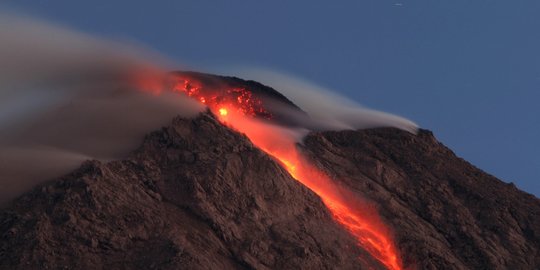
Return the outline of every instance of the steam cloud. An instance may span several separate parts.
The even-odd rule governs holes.
[[[387,113],[366,108],[352,101],[331,92],[316,85],[288,76],[271,71],[259,69],[250,69],[248,70],[238,70],[241,76],[252,79],[270,86],[278,90],[308,114],[299,113],[291,108],[278,103],[272,104],[274,109],[282,111],[304,127],[310,130],[319,131],[330,130],[363,129],[379,127],[394,127],[416,134],[418,127],[416,123],[402,117]]]
[[[128,43],[115,42],[80,33],[47,22],[5,14],[0,14],[0,133],[0,204],[5,202],[38,183],[68,172],[87,159],[109,160],[123,157],[138,146],[146,133],[165,125],[176,115],[191,117],[203,110],[202,106],[182,95],[164,92],[157,94],[156,90],[165,76],[162,61],[156,61],[158,56]]]
[[[0,204],[4,203],[40,182],[54,178],[78,167],[82,161],[89,159],[111,160],[124,157],[138,146],[146,133],[165,125],[176,115],[191,117],[205,109],[199,103],[182,95],[160,90],[167,76],[164,61],[156,54],[129,43],[113,41],[85,34],[43,21],[0,13],[0,150]],[[282,111],[301,126],[294,128],[268,125],[285,136],[286,140],[300,141],[311,130],[328,130],[355,129],[390,126],[416,133],[417,125],[406,119],[394,115],[367,109],[318,87],[290,77],[271,72],[251,69],[243,74],[277,89],[305,111],[307,115],[280,104],[265,104]],[[282,143],[276,142],[275,147],[281,147]]]

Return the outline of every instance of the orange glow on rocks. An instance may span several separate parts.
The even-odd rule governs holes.
[[[250,116],[257,116],[268,119],[272,119],[272,114],[264,108],[260,99],[252,95],[251,91],[244,88],[211,89],[202,88],[202,83],[184,78],[182,78],[174,85],[173,90],[182,92],[206,105],[215,113],[221,115],[221,108],[226,107],[229,113],[233,110],[243,115]]]
[[[322,171],[308,161],[301,153],[296,146],[295,136],[292,131],[254,118],[257,112],[263,112],[263,119],[272,117],[262,105],[262,101],[251,95],[247,89],[226,89],[218,91],[209,96],[202,96],[201,86],[184,79],[174,87],[175,90],[183,92],[208,106],[218,117],[221,122],[234,129],[245,134],[255,145],[279,161],[290,174],[294,178],[310,189],[320,197],[333,216],[334,220],[342,226],[352,235],[356,238],[358,245],[369,253],[387,268],[393,270],[402,269],[397,250],[392,240],[390,231],[378,215],[374,207],[361,200],[348,191],[338,187],[333,180]]]

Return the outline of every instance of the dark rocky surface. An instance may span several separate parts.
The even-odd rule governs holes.
[[[367,257],[355,246],[355,242],[334,222],[318,197],[295,180],[271,158],[256,148],[243,136],[221,125],[208,113],[193,120],[176,119],[171,126],[148,136],[141,148],[126,160],[107,163],[89,161],[76,171],[62,178],[34,189],[0,211],[0,269],[295,269],[357,269],[362,267],[358,256]]]
[[[396,129],[386,128],[372,130],[313,133],[306,138],[304,151],[321,168],[340,181],[343,186],[372,201],[378,206],[380,212],[394,230],[405,266],[415,266],[419,269],[540,269],[540,199],[519,190],[514,185],[503,182],[468,163],[436,140],[431,132],[424,130],[415,135]]]
[[[293,179],[278,163],[252,145],[246,137],[223,126],[208,112],[193,120],[176,118],[170,126],[149,134],[140,148],[124,160],[107,163],[88,161],[73,173],[38,187],[0,209],[0,269],[371,269],[365,265],[380,268],[331,217],[318,197]],[[540,200],[482,171],[460,158],[442,144],[428,131],[421,130],[417,136],[394,128],[311,133],[299,147],[318,166],[345,188],[376,205],[386,223],[392,227],[405,269],[540,269]],[[232,86],[247,85],[280,97],[260,84],[235,78],[196,74],[205,80],[224,80]]]

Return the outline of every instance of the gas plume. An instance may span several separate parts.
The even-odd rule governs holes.
[[[272,71],[261,69],[249,68],[251,69],[240,69],[235,73],[271,86],[279,91],[308,114],[301,114],[281,104],[269,104],[275,109],[284,111],[291,117],[308,129],[315,131],[334,130],[344,130],[348,129],[352,130],[382,127],[393,127],[408,131],[412,133],[416,133],[418,128],[417,124],[409,120],[399,116],[366,108],[344,97],[338,95],[324,88],[297,78]]]
[[[141,49],[132,44],[113,41],[73,31],[61,26],[42,21],[9,14],[0,14],[0,134],[0,203],[6,202],[27,189],[42,181],[64,174],[74,169],[87,159],[109,160],[123,157],[138,146],[146,133],[165,125],[176,115],[191,117],[203,110],[203,106],[179,94],[159,91],[166,76],[164,65],[157,55]]]
[[[413,122],[397,116],[364,108],[315,86],[275,73],[252,71],[250,76],[278,89],[301,108],[276,98],[259,98],[246,88],[212,89],[208,93],[196,82],[183,79],[171,84],[171,74],[166,74],[163,62],[152,60],[160,57],[131,44],[116,42],[83,34],[50,23],[0,14],[0,60],[0,175],[0,203],[5,202],[39,182],[69,172],[86,159],[110,160],[124,157],[140,143],[145,133],[165,125],[176,115],[192,118],[207,106],[221,122],[247,135],[252,142],[280,162],[291,175],[319,196],[339,223],[357,239],[358,244],[389,269],[401,269],[398,253],[390,232],[378,215],[376,209],[343,188],[303,156],[297,145],[309,131],[353,129],[390,126],[416,133],[417,126]],[[286,122],[278,123],[274,117],[278,114]]]

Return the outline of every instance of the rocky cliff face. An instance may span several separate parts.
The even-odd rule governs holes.
[[[176,118],[170,126],[149,134],[140,148],[124,160],[107,163],[89,161],[70,174],[34,189],[0,210],[0,269],[333,269],[377,269],[382,267],[364,251],[357,247],[354,239],[335,222],[318,197],[294,179],[272,158],[252,145],[248,138],[220,124],[211,113],[204,113],[194,119]],[[423,130],[417,135],[389,128],[357,131],[323,132],[309,134],[299,148],[319,168],[327,173],[343,187],[376,205],[384,220],[393,230],[405,269],[540,269],[540,200],[483,172],[455,155],[435,139],[430,132]]]
[[[375,202],[380,212],[395,231],[397,240],[405,265],[415,266],[419,269],[538,269],[540,265],[540,199],[519,190],[512,184],[505,183],[466,162],[436,140],[431,132],[422,129],[417,136],[395,129],[373,129],[375,130],[330,132],[312,134],[306,138],[304,150],[321,168],[340,181],[347,188]]]
[[[171,126],[149,135],[140,149],[128,159],[105,164],[91,160],[71,174],[40,187],[20,198],[0,213],[0,269],[66,268],[71,269],[265,269],[328,269],[333,268],[352,269],[359,266],[358,256],[369,258],[355,246],[354,241],[334,222],[317,196],[297,182],[272,159],[256,148],[243,136],[221,125],[209,113],[192,120],[176,119]]]

